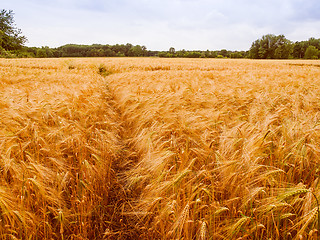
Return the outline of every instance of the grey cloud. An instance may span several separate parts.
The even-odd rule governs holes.
[[[27,1],[19,0],[4,1],[3,7],[15,10],[17,23],[29,39],[29,45],[44,45],[55,46],[67,43],[124,43],[129,42],[146,45],[149,49],[167,49],[171,46],[189,49],[216,49],[223,48],[244,50],[250,48],[251,42],[265,34],[271,33],[278,34],[284,34],[288,37],[299,38],[320,37],[313,34],[318,34],[320,15],[320,1],[312,0],[258,0],[254,1],[250,0],[31,0]]]
[[[295,11],[292,17],[292,19],[299,21],[303,21],[320,20],[320,1],[316,0],[303,0],[305,1],[300,0],[296,0],[295,2],[294,0]]]

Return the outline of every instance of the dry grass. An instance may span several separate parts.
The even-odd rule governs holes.
[[[67,65],[62,61],[17,60],[15,61],[1,60],[1,115],[0,144],[1,191],[0,201],[2,212],[0,230],[1,236],[14,237],[21,239],[86,239],[99,238],[108,226],[107,222],[112,220],[113,209],[110,205],[110,189],[115,187],[115,177],[111,165],[121,150],[118,117],[112,105],[109,94],[106,89],[102,88],[104,81],[96,72],[95,68],[69,70]]]
[[[285,61],[154,59],[104,59],[0,60],[0,81],[0,152],[1,185],[0,192],[0,233],[3,239],[103,239],[135,239],[271,239],[317,239],[318,219],[320,132],[320,98],[320,70],[318,61]]]

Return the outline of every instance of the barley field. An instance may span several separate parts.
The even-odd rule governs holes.
[[[7,239],[195,239],[318,239],[320,224],[319,203],[320,145],[320,61],[265,61],[259,60],[124,58],[90,58],[62,59],[0,59],[0,239]]]

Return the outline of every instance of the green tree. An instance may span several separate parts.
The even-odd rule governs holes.
[[[240,52],[237,51],[230,53],[230,58],[243,58],[243,54]]]
[[[219,55],[222,55],[224,57],[228,57],[228,55],[229,55],[227,50],[225,49],[223,49],[219,51]]]
[[[143,56],[147,56],[148,54],[147,47],[143,45],[141,48],[143,52]]]
[[[277,59],[286,59],[290,58],[290,57],[292,53],[293,45],[291,41],[287,39],[286,39],[284,35],[278,35],[280,36],[276,36],[275,49],[274,55],[273,57]]]
[[[306,45],[305,42],[295,42],[293,48],[292,54],[293,58],[300,59],[300,58],[304,58],[304,55],[306,50],[305,45]]]
[[[121,55],[122,53],[124,57],[124,54],[120,51],[117,53],[116,53],[109,48],[107,48],[104,52],[105,56],[108,57],[112,57],[120,55],[123,56]]]
[[[176,56],[180,58],[182,58],[186,57],[186,50],[184,49],[181,50],[176,52]]]
[[[55,57],[54,56],[54,54],[52,49],[47,46],[43,47],[42,47],[45,51],[46,52],[46,56],[49,58]]]
[[[204,53],[204,57],[206,58],[210,58],[211,57],[211,53],[208,48]]]
[[[142,47],[139,45],[135,45],[137,46],[134,46],[129,50],[128,55],[132,57],[139,57],[144,56],[145,52],[146,52],[146,48],[144,46]]]
[[[251,58],[264,59],[285,58],[289,58],[292,51],[292,45],[291,41],[287,40],[284,35],[280,35],[278,36],[271,34],[267,34],[269,35],[265,35],[260,39],[259,39],[252,43],[252,45],[249,51],[249,55]]]
[[[310,45],[306,50],[304,57],[306,59],[318,59],[319,57],[319,53],[320,53],[318,49],[314,46]]]
[[[174,47],[170,47],[169,52],[171,54],[175,54],[175,48]]]
[[[316,47],[319,51],[320,47],[320,39],[316,39],[312,37],[311,38],[310,37],[308,41],[307,41],[309,45]]]
[[[2,9],[0,12],[0,47],[8,51],[15,50],[21,50],[23,46],[23,44],[27,41],[26,37],[22,36],[21,34],[21,30],[17,28],[16,27],[15,22],[13,16],[14,14],[12,10],[6,11],[8,10]]]
[[[214,58],[216,58],[218,56],[218,52],[216,51],[211,51],[211,56],[209,57]]]
[[[133,46],[131,43],[127,43],[124,47],[124,52],[126,56],[129,56],[130,53],[129,53],[131,49]]]
[[[186,57],[191,58],[200,58],[201,56],[201,52],[195,51],[190,51],[189,53],[188,51]]]
[[[36,53],[36,57],[39,58],[46,58],[47,57],[47,53],[45,48],[39,48]]]
[[[158,57],[166,57],[166,54],[168,53],[164,52],[159,52],[158,55]]]
[[[90,57],[103,57],[105,54],[103,50],[104,49],[98,48],[94,48],[92,49],[91,49],[90,53]]]
[[[249,57],[253,59],[259,59],[260,57],[259,53],[260,45],[260,40],[257,40],[253,42],[249,51]]]
[[[265,59],[270,59],[274,58],[274,53],[276,48],[275,44],[277,40],[276,41],[276,36],[271,34],[267,34],[269,35],[264,35],[260,41],[260,43],[259,54],[260,58]]]

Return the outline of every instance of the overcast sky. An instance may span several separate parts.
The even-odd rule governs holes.
[[[292,41],[306,40],[311,37],[320,38],[320,0],[314,0],[0,0],[1,8],[14,10],[16,24],[28,39],[27,46],[44,46],[57,47],[68,43],[83,44],[91,44],[95,43],[106,44],[123,44],[128,43],[144,45],[150,50],[167,50],[171,47],[175,47],[177,51],[182,49],[195,50],[217,50],[221,49],[236,50],[248,50],[252,42],[266,34],[283,34]]]

